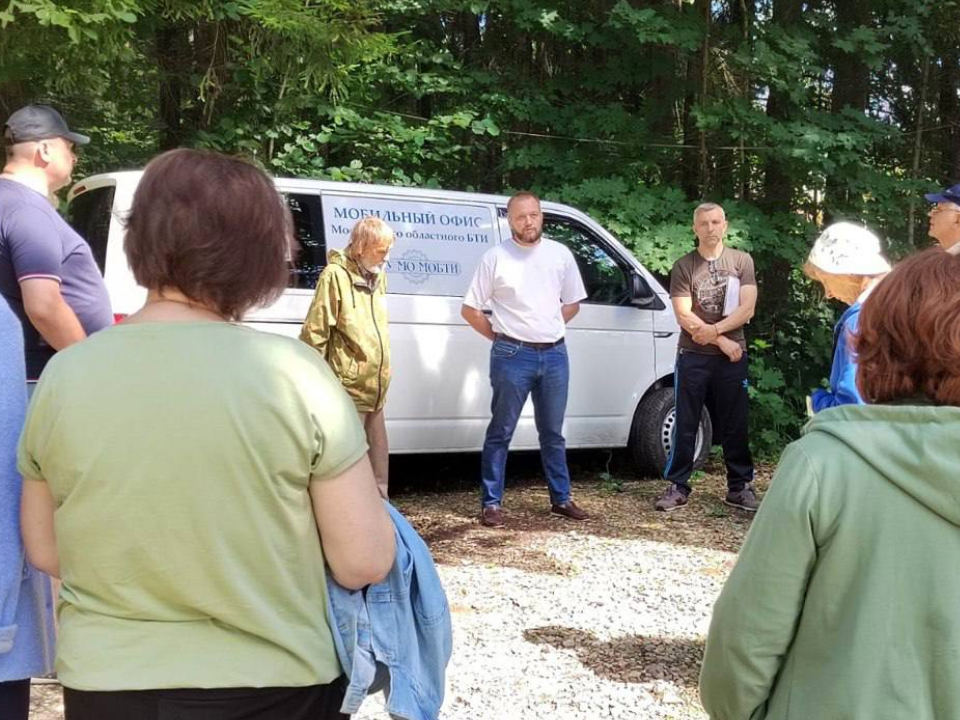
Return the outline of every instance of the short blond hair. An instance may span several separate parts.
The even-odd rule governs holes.
[[[349,258],[356,259],[369,247],[389,247],[393,245],[396,239],[394,230],[380,218],[371,216],[362,219],[356,223],[351,231],[346,253]]]

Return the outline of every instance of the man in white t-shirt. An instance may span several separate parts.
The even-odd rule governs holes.
[[[543,221],[539,198],[529,192],[519,192],[509,200],[506,211],[513,238],[484,253],[462,305],[462,316],[478,332],[491,341],[490,379],[493,390],[492,415],[482,451],[482,524],[491,527],[503,526],[502,500],[508,447],[527,397],[532,395],[543,467],[549,489],[552,513],[574,520],[586,520],[589,516],[572,502],[562,426],[566,407],[569,379],[569,366],[564,336],[565,326],[579,311],[579,304],[587,295],[575,260],[568,247],[541,237]],[[484,314],[483,308],[491,309],[491,319]]]

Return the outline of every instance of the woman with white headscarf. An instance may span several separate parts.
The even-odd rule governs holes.
[[[821,283],[827,298],[835,298],[848,305],[835,327],[833,359],[829,387],[814,390],[810,399],[813,413],[840,405],[863,403],[856,383],[857,363],[850,341],[857,328],[861,307],[878,283],[892,268],[882,253],[880,239],[864,227],[848,222],[838,222],[826,228],[816,241],[804,266],[804,272],[811,278]]]

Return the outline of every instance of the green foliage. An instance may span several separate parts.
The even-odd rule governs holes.
[[[692,248],[691,211],[702,198],[722,202],[730,220],[729,244],[748,250],[755,259],[760,286],[759,310],[749,327],[753,440],[758,455],[774,455],[804,424],[804,398],[828,373],[836,312],[798,269],[825,220],[860,219],[887,238],[894,258],[926,244],[921,193],[960,178],[960,126],[955,28],[960,26],[959,3],[928,0],[887,0],[843,6],[840,0],[806,3],[796,19],[772,20],[791,4],[782,0],[717,3],[616,0],[136,0],[13,0],[0,8],[0,109],[8,111],[28,101],[51,100],[95,140],[82,156],[79,174],[142,165],[157,149],[179,143],[251,155],[277,174],[497,192],[526,188],[589,212],[664,281],[675,259]],[[833,84],[840,75],[862,82],[863,98]]]
[[[108,85],[101,76],[103,65],[100,60],[124,54],[140,9],[137,0],[91,0],[68,4],[47,0],[32,0],[28,2],[12,0],[0,12],[0,89],[11,95],[11,89],[40,81],[39,86],[57,95],[64,95],[92,85],[95,93],[105,91]]]
[[[623,479],[607,471],[600,474],[599,478],[601,482],[601,491],[608,494],[616,494],[624,492],[624,483]]]
[[[228,18],[242,22],[246,32],[239,45],[238,59],[256,72],[255,81],[262,83],[279,81],[278,100],[282,100],[291,89],[296,92],[319,93],[329,90],[335,97],[345,93],[352,69],[358,61],[370,61],[390,52],[393,39],[388,35],[376,32],[377,18],[366,1],[348,0],[239,0],[224,6],[233,8],[233,16]],[[270,59],[261,64],[260,59]]]
[[[706,513],[708,517],[715,518],[722,518],[729,517],[730,511],[726,505],[719,503],[712,503]]]
[[[645,7],[638,8],[625,0],[619,0],[610,11],[609,25],[613,28],[627,28],[632,32],[637,43],[642,44],[665,44],[691,52],[698,50],[707,29],[700,20],[672,7],[665,8]]]
[[[783,371],[771,362],[769,344],[761,340],[754,340],[750,348],[751,365],[749,394],[750,398],[751,441],[754,449],[762,458],[775,457],[781,448],[784,438],[796,435],[802,423],[804,402],[796,398],[799,388],[788,388]]]

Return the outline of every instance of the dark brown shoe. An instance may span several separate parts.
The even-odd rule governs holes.
[[[585,521],[590,517],[586,512],[580,509],[572,500],[559,505],[555,504],[551,506],[551,513],[565,517],[577,521]]]
[[[489,506],[483,507],[480,518],[481,524],[488,527],[502,527],[504,524],[503,513],[501,508],[498,504]]]

